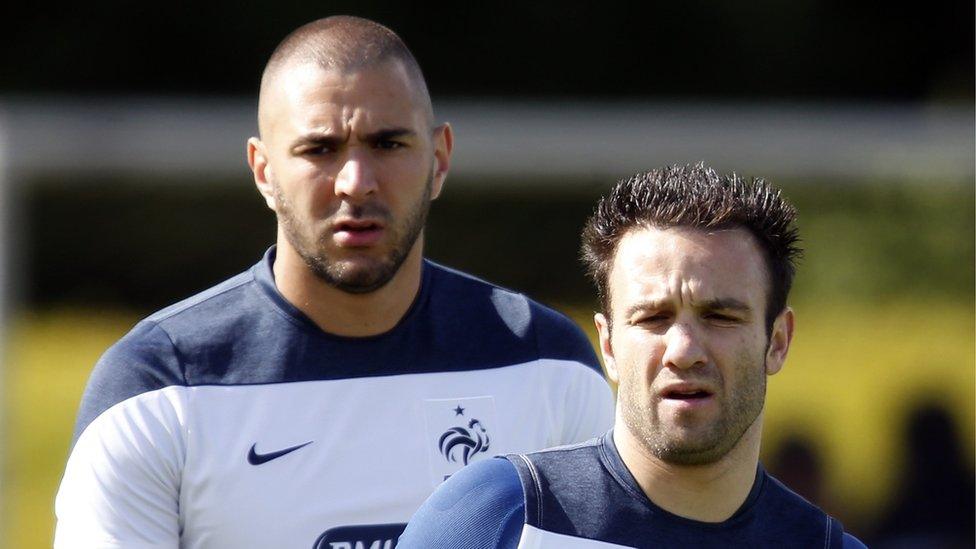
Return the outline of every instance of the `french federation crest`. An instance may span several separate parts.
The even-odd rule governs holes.
[[[464,466],[475,460],[497,453],[492,447],[491,427],[495,424],[494,398],[489,396],[447,399],[429,399],[425,401],[426,423],[432,485],[436,486],[445,480]]]

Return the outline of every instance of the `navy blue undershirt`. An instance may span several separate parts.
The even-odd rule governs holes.
[[[525,498],[517,470],[511,462],[502,457],[477,462],[461,470],[440,486],[414,515],[399,541],[398,548],[407,549],[421,548],[438,549],[517,549],[525,518]],[[656,506],[642,491],[620,457],[612,440],[612,431],[601,439],[610,471],[631,493],[659,512],[685,523],[700,524],[708,529],[721,528],[723,523],[701,523],[674,515]],[[752,508],[768,478],[764,470],[760,467],[754,484],[744,503],[729,521]],[[843,549],[859,549],[865,547],[859,540],[845,532],[843,540]]]

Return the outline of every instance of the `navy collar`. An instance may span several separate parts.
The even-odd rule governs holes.
[[[767,482],[768,475],[761,464],[757,464],[757,471],[754,483],[746,499],[737,511],[728,519],[720,523],[713,523],[698,521],[678,516],[663,509],[652,502],[643,491],[621,458],[613,440],[613,428],[601,437],[599,446],[601,459],[611,474],[633,498],[644,503],[651,512],[665,516],[676,521],[706,528],[721,528],[743,519],[755,506]]]
[[[293,322],[312,332],[315,332],[326,338],[350,341],[372,341],[389,337],[404,329],[414,318],[420,315],[429,300],[430,289],[432,285],[432,268],[430,262],[424,259],[422,265],[421,284],[416,296],[407,311],[394,327],[386,332],[377,335],[358,337],[339,336],[322,330],[306,315],[286,299],[280,292],[275,283],[273,267],[276,255],[276,246],[271,246],[265,253],[261,260],[251,268],[251,272],[263,295],[270,300],[273,305]]]

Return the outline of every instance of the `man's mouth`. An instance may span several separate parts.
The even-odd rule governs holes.
[[[694,386],[675,386],[665,389],[662,393],[662,398],[668,400],[691,401],[689,402],[704,400],[713,396],[713,392],[706,388]]]
[[[378,222],[369,220],[348,220],[337,223],[334,227],[336,231],[360,232],[378,229],[382,227]]]
[[[376,220],[364,219],[348,219],[337,222],[333,226],[333,231],[335,238],[337,244],[342,247],[367,247],[377,243],[382,236],[384,229],[383,224]]]
[[[681,400],[690,400],[710,397],[711,393],[700,390],[698,391],[683,392],[679,391],[670,391],[665,394],[665,398]]]

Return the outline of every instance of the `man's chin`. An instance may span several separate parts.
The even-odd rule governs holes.
[[[689,466],[710,464],[721,458],[723,454],[721,433],[717,433],[714,425],[706,424],[689,425],[685,422],[663,422],[656,430],[642,433],[645,446],[650,453],[662,461],[674,465],[685,465]]]
[[[365,279],[345,280],[338,280],[332,285],[336,288],[347,293],[360,295],[372,293],[384,287],[390,280],[390,278],[379,279],[371,278]]]
[[[389,262],[370,258],[355,258],[357,259],[338,261],[333,263],[326,267],[320,264],[309,265],[314,273],[327,284],[347,293],[354,294],[367,294],[378,290],[386,285],[396,275],[397,267]]]
[[[667,464],[688,466],[707,465],[719,460],[728,452],[714,444],[703,444],[703,441],[677,440],[673,439],[655,449],[656,456]]]

